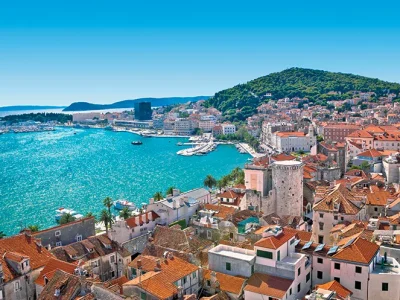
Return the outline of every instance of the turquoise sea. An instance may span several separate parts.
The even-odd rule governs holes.
[[[184,191],[202,186],[203,179],[208,173],[217,178],[228,173],[237,166],[243,167],[249,156],[238,153],[234,146],[222,145],[215,151],[205,156],[186,157],[177,155],[177,151],[183,148],[176,145],[177,142],[185,142],[185,138],[143,138],[128,132],[115,132],[98,129],[75,130],[68,128],[58,128],[53,132],[6,134],[0,135],[0,230],[8,235],[18,233],[22,226],[37,224],[43,229],[54,225],[55,210],[60,207],[69,207],[83,214],[90,211],[97,214],[103,209],[102,200],[107,196],[117,199],[125,198],[139,205],[147,201],[157,191],[165,192],[168,187],[172,185]],[[132,146],[131,141],[140,139],[144,142],[142,146]]]

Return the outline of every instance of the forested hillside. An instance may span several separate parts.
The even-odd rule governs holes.
[[[219,92],[217,93],[207,101],[207,105],[215,107],[220,110],[226,115],[234,116],[239,120],[245,118],[255,112],[256,107],[262,103],[271,99],[275,100],[286,97],[293,98],[293,97],[308,98],[310,103],[325,105],[327,100],[344,99],[353,97],[353,91],[360,91],[364,92],[371,91],[376,93],[378,97],[387,94],[388,92],[399,93],[400,89],[400,84],[387,82],[377,79],[350,74],[338,73],[310,69],[296,68],[291,68],[281,72],[273,73]],[[267,93],[271,93],[271,97],[266,96]]]

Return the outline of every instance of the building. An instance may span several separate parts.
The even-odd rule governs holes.
[[[181,135],[186,136],[191,135],[193,131],[193,127],[192,122],[190,119],[186,118],[177,118],[174,123],[174,134],[177,135]]]
[[[173,254],[167,251],[162,259],[157,257],[141,255],[134,259],[129,265],[132,275],[131,280],[123,284],[123,294],[127,296],[136,296],[142,299],[176,299],[174,297],[194,294],[197,295],[200,289],[201,278],[198,267],[172,255]]]
[[[147,121],[129,120],[114,120],[113,123],[116,126],[133,128],[148,129],[152,127],[153,127],[153,121]]]
[[[170,195],[165,199],[158,201],[154,201],[154,199],[150,199],[149,203],[146,208],[146,210],[155,212],[160,218],[159,223],[161,225],[167,225],[176,221],[184,219],[186,220],[186,224],[190,224],[189,223],[190,218],[194,215],[200,204],[211,203],[211,196],[210,192],[203,188],[199,188],[184,193],[180,193],[179,190],[174,190],[173,195]]]
[[[383,159],[383,170],[386,177],[386,182],[389,183],[400,183],[400,153],[395,153]]]
[[[40,239],[43,246],[50,250],[55,247],[63,246],[71,244],[86,239],[91,236],[95,235],[95,217],[88,217],[61,225],[53,227],[47,229],[32,233],[33,237]]]
[[[111,228],[108,232],[108,236],[111,240],[115,241],[120,244],[122,244],[127,241],[135,238],[151,231],[155,228],[160,217],[156,213],[152,211],[147,211],[147,212],[137,215],[131,217],[126,219],[121,218],[116,220],[111,226]]]
[[[151,102],[136,102],[134,105],[134,115],[136,120],[142,120],[140,121],[146,120],[150,120],[152,119],[152,115]]]
[[[338,184],[333,188],[328,190],[328,191],[322,198],[322,199],[316,202],[313,207],[313,240],[316,241],[320,244],[332,245],[333,241],[330,235],[332,228],[339,223],[347,222],[351,222],[355,220],[361,220],[365,219],[365,208],[364,210],[365,200],[356,196],[342,184]]]
[[[26,232],[21,234],[6,238],[0,239],[0,299],[12,300],[29,299],[34,299],[36,295],[35,290],[35,280],[38,278],[41,271],[50,260],[52,256],[45,247],[42,246],[40,240],[32,236],[29,232]]]
[[[86,113],[76,113],[72,115],[73,121],[74,122],[84,122],[88,120],[92,120],[96,119],[98,120],[104,118],[103,114],[96,112],[88,112]]]
[[[299,216],[303,215],[303,172],[304,165],[301,161],[277,161],[272,164],[272,188],[270,200],[274,203],[269,207],[275,207],[275,210],[262,210],[265,211],[269,211],[274,212],[280,216],[284,215]]]
[[[198,127],[204,131],[205,132],[212,132],[213,128],[214,128],[216,123],[215,120],[200,120],[199,123]]]
[[[302,151],[307,152],[311,151],[312,147],[316,145],[316,137],[314,133],[313,129],[311,129],[312,125],[310,125],[310,129],[308,135],[303,132],[276,132],[272,134],[271,140],[271,144],[277,151],[282,152],[287,152]]]
[[[245,177],[245,183],[246,189],[253,190],[260,192],[262,197],[266,196],[272,188],[272,172],[269,166],[269,158],[270,157],[266,156],[261,158],[255,158],[252,163],[246,164],[244,169]]]
[[[127,267],[131,259],[131,255],[128,251],[121,247],[116,243],[112,241],[104,234],[91,237],[87,239],[65,246],[57,247],[51,250],[51,252],[57,259],[71,263],[80,263],[85,272],[92,277],[98,278],[102,281],[105,281],[117,278],[123,275],[127,274]]]
[[[336,142],[343,142],[345,141],[345,137],[354,132],[361,129],[361,126],[357,125],[349,124],[327,124],[327,125],[323,127],[323,131],[322,135],[323,135],[325,141]]]
[[[203,272],[203,291],[210,295],[215,295],[222,291],[226,293],[229,299],[238,300],[243,298],[245,284],[247,280],[241,277],[233,276],[218,272],[212,271],[205,269]]]
[[[236,131],[236,126],[233,124],[227,123],[223,123],[222,125],[221,123],[222,129],[222,133],[223,135],[234,134]]]

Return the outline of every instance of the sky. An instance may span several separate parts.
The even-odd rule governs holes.
[[[157,97],[211,95],[219,91],[270,73],[293,67],[302,67],[357,74],[400,83],[400,23],[398,19],[400,4],[395,1],[290,1],[223,1],[190,1],[163,1],[43,0],[0,1],[0,106],[17,105],[68,105],[73,102],[112,103],[120,100],[144,97]]]

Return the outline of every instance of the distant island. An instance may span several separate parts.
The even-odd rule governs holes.
[[[156,98],[141,98],[130,100],[125,100],[117,102],[110,104],[96,104],[85,102],[77,102],[73,103],[69,106],[63,109],[63,111],[90,111],[97,110],[114,109],[133,108],[135,103],[140,102],[150,102],[153,107],[167,106],[169,105],[180,104],[188,102],[196,102],[200,100],[208,100],[211,96],[196,96],[194,97],[178,97]]]
[[[23,111],[28,110],[26,111],[37,110],[58,109],[66,108],[64,107],[66,106],[42,106],[30,105],[32,106],[26,105],[20,105],[18,106],[8,106],[0,107],[0,111]]]

